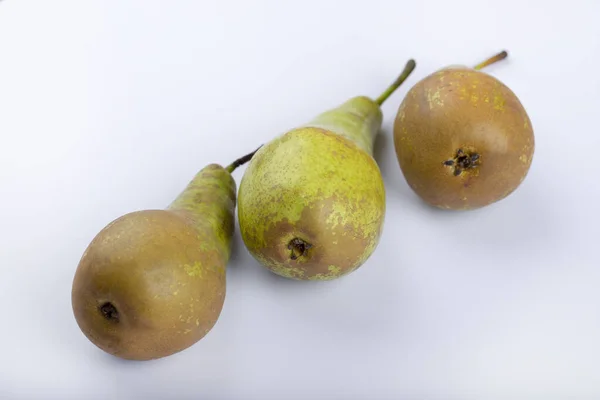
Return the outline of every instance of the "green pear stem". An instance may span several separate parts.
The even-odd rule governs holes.
[[[416,67],[416,62],[411,58],[406,64],[404,69],[402,72],[394,82],[375,100],[375,104],[376,103],[381,106],[390,95],[394,93],[397,88],[404,82]]]
[[[235,160],[235,161],[225,168],[230,174],[234,172],[239,166],[243,165],[251,160],[254,155],[262,146],[262,145],[257,148],[257,149],[250,153],[242,157]]]
[[[506,58],[507,58],[508,54],[507,51],[504,50],[499,53],[478,64],[473,68],[476,70],[481,70],[481,69],[494,63],[502,60]]]

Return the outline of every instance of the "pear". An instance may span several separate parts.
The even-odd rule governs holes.
[[[166,209],[136,211],[120,217],[110,223],[97,234],[86,249],[76,270],[72,286],[72,307],[77,324],[86,337],[99,348],[117,357],[133,360],[148,360],[164,357],[186,349],[201,339],[213,328],[223,308],[226,289],[226,266],[230,256],[236,201],[236,184],[230,173],[251,158],[251,153],[225,168],[217,164],[209,164],[200,171]]]
[[[507,57],[507,52],[503,51],[472,68],[465,66],[451,66],[443,68],[427,76],[411,88],[399,107],[394,124],[394,144],[400,168],[409,186],[427,204],[443,209],[464,210],[481,208],[505,198],[516,190],[528,174],[534,154],[535,140],[531,121],[525,109],[513,91],[496,78],[482,71],[484,67]]]
[[[240,183],[238,202],[238,217],[241,235],[247,249],[258,262],[271,271],[284,277],[299,280],[333,280],[354,271],[368,259],[378,244],[383,227],[385,212],[385,188],[378,165],[373,157],[373,145],[382,123],[383,116],[380,106],[396,90],[415,68],[415,60],[410,60],[397,80],[376,101],[364,95],[352,98],[337,107],[321,113],[309,122],[280,135],[260,148],[249,164]]]

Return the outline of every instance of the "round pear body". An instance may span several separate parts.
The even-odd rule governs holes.
[[[260,263],[278,275],[299,280],[328,280],[338,278],[358,268],[375,250],[382,232],[385,212],[385,189],[378,165],[369,153],[372,143],[369,136],[364,141],[353,140],[351,135],[339,135],[344,129],[334,130],[336,126],[353,126],[352,118],[359,118],[352,113],[339,117],[324,114],[313,124],[293,130],[277,138],[261,148],[254,156],[241,181],[238,200],[238,213],[241,235],[248,250]],[[375,121],[370,129],[378,129],[378,109],[374,114]]]
[[[426,77],[410,89],[400,106],[394,124],[394,144],[399,164],[406,181],[415,193],[428,204],[445,209],[474,209],[486,206],[504,198],[517,189],[528,173],[534,153],[534,135],[531,122],[519,99],[507,86],[491,75],[467,67],[451,66],[440,70]]]
[[[176,200],[166,210],[148,210],[129,213],[113,221],[97,234],[84,253],[75,274],[72,290],[72,305],[77,324],[88,339],[98,347],[110,354],[125,359],[146,360],[164,357],[186,349],[206,335],[215,325],[224,303],[226,285],[225,268],[230,255],[231,239],[234,230],[235,184],[229,173],[219,166],[211,165],[200,172]]]

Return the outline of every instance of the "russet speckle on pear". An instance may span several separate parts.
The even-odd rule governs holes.
[[[403,73],[390,89],[375,101],[365,96],[352,98],[335,108],[321,114],[308,123],[279,136],[259,149],[248,166],[240,183],[238,202],[238,216],[241,235],[246,247],[255,259],[271,271],[284,277],[300,280],[329,280],[341,277],[357,269],[371,256],[378,244],[382,232],[386,208],[384,183],[378,166],[373,156],[373,144],[382,122],[381,104],[406,78],[415,66],[411,59]]]
[[[226,266],[230,256],[236,201],[236,184],[230,173],[234,168],[226,169],[216,164],[211,164],[202,169],[172,203],[166,209],[148,210],[133,212],[116,219],[98,233],[84,252],[76,271],[72,288],[72,307],[77,324],[87,338],[99,348],[117,357],[134,360],[148,360],[167,356],[186,349],[204,337],[215,325],[223,308],[226,289]]]
[[[408,184],[418,196],[430,205],[445,209],[474,209],[483,207],[503,199],[516,190],[527,175],[533,158],[535,143],[531,121],[525,109],[515,94],[504,84],[496,78],[482,71],[464,66],[450,66],[430,74],[411,88],[399,108],[394,122],[394,145],[401,170]]]

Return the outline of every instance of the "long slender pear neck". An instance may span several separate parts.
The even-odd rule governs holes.
[[[208,165],[199,171],[183,190],[167,208],[171,210],[187,211],[191,214],[205,214],[211,211],[217,211],[222,207],[235,207],[236,199],[236,184],[231,174],[239,167],[250,161],[262,145],[254,151],[237,159],[225,168],[217,164],[212,164]]]
[[[223,248],[224,254],[229,254],[229,245],[234,228],[234,214],[236,203],[236,184],[231,174],[235,169],[251,160],[258,149],[253,152],[238,159],[225,168],[217,164],[210,164],[200,170],[182,191],[166,209],[184,215],[198,229],[202,231],[210,230],[219,240]]]
[[[369,98],[364,96],[358,96],[350,99],[334,109],[324,112],[302,127],[314,127],[323,129],[344,137],[350,140],[367,153],[373,156],[373,147],[375,137],[382,123],[383,116],[381,111],[379,105]]]
[[[200,215],[204,216],[212,210],[225,206],[231,206],[231,202],[235,203],[236,195],[236,185],[230,173],[220,165],[216,164],[210,164],[200,170],[167,208],[176,211],[186,211],[191,215],[196,216]]]
[[[375,139],[382,125],[383,115],[381,109],[381,105],[396,91],[412,72],[416,66],[415,61],[411,59],[407,63],[403,71],[393,83],[375,100],[365,96],[359,96],[352,98],[335,108],[322,113],[308,123],[300,127],[315,127],[324,129],[333,132],[350,140],[367,153],[373,156],[373,147]]]

